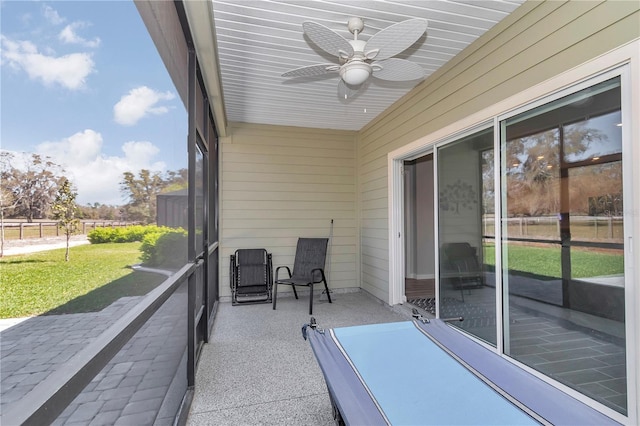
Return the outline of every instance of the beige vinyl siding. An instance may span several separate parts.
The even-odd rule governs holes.
[[[356,204],[356,169],[355,132],[235,123],[231,123],[228,130],[230,136],[220,139],[221,155],[221,296],[229,296],[229,256],[240,248],[264,248],[273,254],[274,269],[281,265],[292,266],[298,237],[329,237],[332,218],[334,225],[329,257],[331,263],[327,266],[329,286],[334,289],[357,287],[358,243]]]
[[[387,154],[392,151],[477,112],[489,106],[639,37],[640,33],[640,1],[604,1],[538,2],[528,1],[502,21],[368,125],[358,135],[359,200],[361,225],[362,278],[361,287],[384,300],[388,300],[388,197]]]

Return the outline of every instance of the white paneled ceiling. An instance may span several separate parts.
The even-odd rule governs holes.
[[[226,113],[228,121],[349,130],[359,130],[421,81],[395,83],[370,78],[364,90],[356,97],[346,100],[338,96],[337,88],[339,77],[337,73],[316,77],[285,78],[281,76],[285,72],[299,67],[339,61],[317,47],[303,33],[302,25],[303,21],[313,21],[330,28],[347,39],[353,39],[347,28],[347,20],[352,17],[362,18],[365,26],[358,39],[366,40],[379,31],[393,24],[412,18],[425,18],[428,22],[427,33],[408,49],[396,56],[419,64],[424,69],[426,78],[455,56],[485,32],[516,9],[525,0],[282,0],[212,0],[221,78]]]

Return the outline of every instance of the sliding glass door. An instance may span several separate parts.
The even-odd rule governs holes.
[[[611,410],[626,415],[628,410],[629,369],[627,362],[631,349],[627,337],[625,285],[633,281],[625,267],[625,254],[630,234],[630,222],[624,209],[632,205],[629,176],[629,147],[623,142],[625,93],[622,89],[623,74],[612,71],[606,75],[549,98],[518,109],[482,126],[437,144],[434,150],[434,177],[436,181],[436,239],[437,315],[488,346],[565,386],[578,397],[598,402],[604,411]]]
[[[625,315],[624,237],[621,96],[620,77],[615,77],[501,121],[501,230],[504,350],[505,354],[623,414],[627,411]]]
[[[439,271],[439,317],[444,318],[463,318],[463,321],[451,321],[452,324],[495,346],[496,342],[496,295],[495,276],[492,265],[495,240],[493,233],[493,207],[494,199],[492,183],[494,179],[493,155],[494,135],[493,128],[489,127],[462,137],[441,147],[437,151]]]

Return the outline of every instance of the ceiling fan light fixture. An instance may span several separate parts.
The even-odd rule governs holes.
[[[366,81],[369,77],[371,75],[372,69],[370,65],[366,63],[358,61],[354,61],[346,64],[342,66],[339,73],[344,82],[352,86],[356,86],[360,85]]]

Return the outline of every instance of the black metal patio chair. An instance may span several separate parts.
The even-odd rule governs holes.
[[[470,289],[482,287],[484,284],[482,268],[478,260],[477,249],[466,242],[456,242],[454,243],[447,243],[443,244],[443,251],[444,257],[442,277],[449,281],[455,290],[459,290],[461,295],[462,301],[464,301],[464,294],[463,290],[467,289],[470,294]]]
[[[324,270],[327,250],[328,238],[299,238],[297,244],[296,252],[294,262],[293,271],[287,266],[279,266],[276,270],[273,293],[273,309],[276,310],[277,298],[277,289],[278,285],[288,285],[292,287],[295,298],[298,299],[298,295],[296,290],[296,286],[305,286],[310,288],[309,313],[311,316],[313,309],[313,294],[314,284],[324,284],[329,303],[332,303]],[[279,273],[281,269],[286,269],[288,277],[280,277]]]

